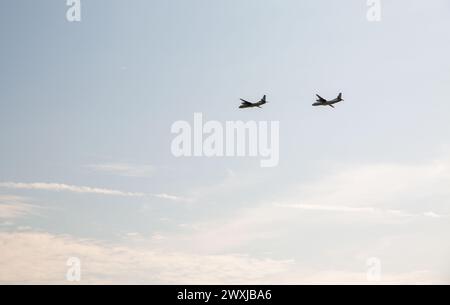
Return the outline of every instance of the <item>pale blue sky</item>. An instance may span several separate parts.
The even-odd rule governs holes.
[[[97,278],[87,275],[86,281],[143,282],[147,283],[250,282],[364,282],[367,257],[376,256],[382,260],[387,281],[410,282],[448,282],[448,236],[450,164],[450,90],[450,3],[445,0],[382,1],[382,22],[368,23],[366,1],[297,0],[155,1],[82,0],[82,23],[70,23],[65,19],[66,1],[18,1],[0,2],[0,37],[2,42],[0,61],[0,187],[0,232],[3,240],[26,240],[29,244],[25,259],[34,260],[34,236],[43,235],[72,244],[74,253],[42,254],[41,259],[65,268],[65,255],[80,255],[87,262],[101,259],[74,249],[88,239],[107,253],[114,244],[132,248],[134,252],[123,260],[128,263],[143,253],[181,254],[179,261],[190,261],[182,255],[212,259],[193,272],[189,262],[174,269],[185,277],[174,280],[162,266],[144,265],[139,271]],[[280,121],[280,164],[277,168],[261,169],[256,158],[174,158],[170,152],[171,126],[177,120],[193,121],[194,112],[202,112],[206,120]],[[10,188],[7,183],[52,183],[148,194],[144,196],[119,196],[78,192]],[[275,270],[269,275],[253,270],[249,279],[216,268],[217,256],[233,265],[248,264],[242,259],[255,259],[257,268]],[[316,93],[331,98],[343,91],[345,101],[334,110],[311,108]],[[270,102],[263,110],[238,111],[239,98],[258,99],[266,93]],[[5,257],[0,256],[0,268],[5,268],[0,282],[37,281],[31,277],[11,278],[14,269],[6,269]],[[65,274],[48,273],[47,282],[63,281]],[[11,252],[20,251],[20,244],[5,243]],[[138,273],[149,269],[158,271],[153,277]],[[10,216],[15,206],[22,206],[24,212]]]

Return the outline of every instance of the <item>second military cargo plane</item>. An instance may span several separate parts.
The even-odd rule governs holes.
[[[313,106],[329,106],[333,108],[335,108],[333,105],[345,100],[342,99],[342,93],[340,93],[337,98],[329,101],[325,99],[318,95],[317,94],[318,99],[317,99],[316,103],[313,104]]]
[[[247,101],[243,99],[240,99],[242,102],[241,106],[239,108],[243,109],[244,108],[253,108],[258,107],[256,108],[261,108],[261,106],[267,103],[266,99],[266,95],[264,95],[264,96],[260,101],[256,103],[252,103]]]

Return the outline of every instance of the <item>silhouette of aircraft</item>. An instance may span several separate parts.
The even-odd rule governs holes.
[[[267,103],[266,99],[266,95],[264,95],[264,96],[260,101],[256,103],[252,103],[247,101],[243,99],[240,99],[242,102],[241,106],[239,107],[240,109],[249,108],[253,108],[258,107],[256,108],[261,108],[261,106]]]
[[[329,101],[323,98],[319,95],[315,95],[319,98],[315,101],[317,102],[312,105],[314,106],[329,106],[333,108],[335,108],[333,105],[345,100],[342,99],[342,93],[340,93],[336,99],[330,100]]]

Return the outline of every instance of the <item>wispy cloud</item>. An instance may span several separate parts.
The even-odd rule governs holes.
[[[183,202],[192,202],[193,200],[189,198],[179,197],[180,196],[171,195],[164,193],[160,193],[162,194],[154,194],[153,196],[157,198],[162,199],[174,201]]]
[[[434,218],[439,218],[448,217],[448,215],[441,215],[431,211],[429,212],[424,213],[424,216]]]
[[[18,218],[23,217],[27,215],[35,213],[36,209],[36,206],[29,204],[25,198],[20,197],[16,196],[4,195],[0,195],[0,219],[9,219],[9,220]]]
[[[68,192],[84,194],[95,194],[113,196],[141,197],[145,197],[145,193],[126,192],[117,190],[98,188],[89,187],[85,186],[78,186],[56,183],[22,183],[8,182],[4,182],[0,183],[0,187],[3,188],[25,190],[40,190],[47,191],[64,192]]]
[[[319,211],[340,212],[359,213],[363,212],[364,213],[373,213],[377,211],[375,208],[369,207],[358,207],[336,206],[319,205],[297,204],[273,204],[277,207],[288,208],[300,209],[302,210]]]
[[[365,213],[385,215],[389,215],[401,217],[406,217],[425,216],[429,217],[440,218],[441,216],[436,214],[432,212],[426,213],[417,213],[415,214],[410,212],[399,210],[385,209],[373,207],[360,207],[338,206],[321,205],[313,204],[279,204],[275,203],[274,205],[275,207],[296,209],[308,211],[328,212],[355,213]]]
[[[116,175],[128,177],[142,178],[149,177],[154,173],[154,167],[149,165],[141,165],[125,163],[106,163],[104,164],[97,164],[87,165],[86,167],[93,171],[106,173]]]
[[[34,190],[43,191],[64,192],[68,192],[82,194],[90,194],[111,196],[134,197],[144,197],[155,198],[179,202],[191,202],[191,199],[164,193],[158,194],[150,194],[139,192],[128,192],[119,190],[82,186],[70,185],[58,183],[31,183],[9,182],[0,182],[0,188],[14,189],[19,190]]]

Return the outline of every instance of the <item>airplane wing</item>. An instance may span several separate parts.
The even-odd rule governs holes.
[[[243,99],[239,99],[242,101],[242,104],[250,105],[253,104]]]
[[[325,102],[326,100],[319,95],[317,93],[316,95],[321,102]]]

